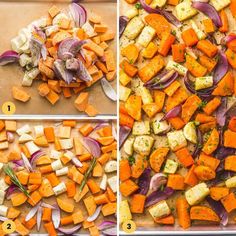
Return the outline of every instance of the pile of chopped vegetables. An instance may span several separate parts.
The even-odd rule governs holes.
[[[113,123],[89,123],[66,120],[60,123],[50,122],[18,122],[11,120],[1,120],[0,125],[0,138],[1,162],[0,167],[1,171],[0,184],[0,221],[4,222],[8,219],[14,220],[16,227],[16,232],[20,235],[28,235],[32,233],[42,233],[46,232],[51,236],[60,234],[69,235],[76,233],[89,231],[92,236],[103,234],[110,235],[116,235],[116,188],[117,174],[116,149],[117,145],[116,138],[116,129]],[[5,234],[0,226],[0,236]]]
[[[58,102],[61,94],[66,98],[72,97],[73,93],[78,96],[74,102],[74,106],[78,111],[83,112],[90,116],[96,116],[99,112],[93,105],[89,103],[89,95],[88,91],[84,91],[95,83],[100,80],[102,88],[109,99],[116,101],[116,93],[110,83],[116,76],[116,62],[113,50],[109,48],[109,42],[114,39],[115,33],[102,23],[102,18],[92,11],[87,18],[87,12],[83,6],[73,2],[69,7],[69,12],[62,11],[53,5],[48,11],[48,16],[40,18],[19,31],[18,35],[10,41],[13,50],[7,51],[0,56],[0,65],[5,65],[11,63],[18,62],[25,72],[22,82],[22,86],[27,87],[32,86],[33,80],[40,80],[38,87],[38,91],[39,95],[47,99],[53,105]],[[12,89],[12,95],[14,99],[23,102],[29,101],[31,97],[30,94],[21,88],[14,86]]]
[[[236,36],[235,32],[236,0],[212,0],[208,1],[174,0],[127,0],[121,2],[122,16],[120,16],[120,50],[121,56],[119,82],[120,82],[119,95],[120,102],[119,111],[121,157],[120,162],[120,190],[122,197],[120,204],[120,223],[130,219],[134,220],[138,226],[148,227],[152,221],[158,225],[178,225],[186,230],[194,225],[210,223],[225,226],[229,223],[235,223],[236,196],[234,191],[236,187],[236,118],[235,109],[236,81],[235,77],[236,61]]]

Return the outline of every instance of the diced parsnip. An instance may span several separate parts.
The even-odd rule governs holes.
[[[4,205],[0,205],[0,216],[2,216],[6,217],[7,216],[8,208],[8,207]]]
[[[124,14],[124,15],[130,19],[131,19],[139,14],[138,10],[134,5],[133,7],[127,10]]]
[[[152,126],[153,132],[154,134],[158,134],[162,133],[168,129],[169,127],[168,123],[166,122],[168,121],[159,121],[163,118],[164,114],[162,113],[158,113],[152,120]]]
[[[199,40],[205,39],[206,38],[206,34],[201,30],[193,20],[190,21],[190,22],[193,29],[196,33]]]
[[[23,53],[23,54],[20,55],[19,63],[21,67],[24,67],[32,62],[31,57],[28,55]]]
[[[36,138],[39,137],[43,136],[44,134],[44,127],[41,125],[36,125],[38,126],[34,126],[35,134]]]
[[[45,32],[47,36],[51,36],[50,35],[59,31],[59,29],[58,25],[52,25],[54,26],[50,26],[46,28]]]
[[[132,129],[132,134],[135,135],[145,135],[150,134],[150,125],[149,121],[135,121]]]
[[[134,151],[137,152],[137,153],[145,156],[145,155],[149,155],[154,142],[154,141],[153,137],[146,135],[140,135],[142,136],[137,136],[135,139],[133,146],[134,147]]]
[[[115,194],[117,191],[117,176],[114,176],[110,178],[107,180],[109,186]]]
[[[153,102],[153,99],[151,94],[149,90],[143,86],[143,85],[142,81],[137,88],[136,91],[136,95],[137,95],[141,96],[143,104],[148,104]]]
[[[149,212],[153,218],[154,220],[160,218],[161,218],[170,214],[171,212],[171,211],[166,201],[164,200],[161,201],[150,207],[148,211],[149,211]]]
[[[27,124],[25,125],[20,128],[16,130],[16,132],[20,137],[22,134],[26,134],[31,132],[31,129],[29,125]]]
[[[231,1],[229,0],[210,0],[210,2],[217,11],[219,11],[226,7],[230,4]]]
[[[5,197],[6,192],[4,190],[0,190],[0,204],[3,204]]]
[[[137,43],[144,47],[147,47],[149,43],[150,43],[154,36],[155,36],[156,32],[151,26],[145,26],[142,31],[138,38]]]
[[[103,175],[102,179],[100,183],[100,187],[102,190],[106,190],[107,186],[107,181],[108,179],[106,174],[103,174]]]
[[[185,138],[182,130],[177,130],[179,131],[175,131],[169,132],[167,134],[168,141],[170,148],[174,151],[176,151],[181,148],[187,146],[187,142]]]
[[[57,170],[56,171],[56,176],[60,176],[67,175],[69,169],[67,168],[69,167],[64,167],[64,168]]]
[[[184,137],[189,141],[195,144],[197,143],[197,136],[196,127],[194,123],[195,122],[188,122],[185,126],[183,130]]]
[[[22,45],[19,49],[21,52],[26,53],[30,53],[30,41],[28,41],[30,40],[26,41],[26,43]]]
[[[198,184],[186,191],[185,194],[186,199],[190,205],[194,205],[198,204],[202,201],[203,201],[206,196],[210,194],[210,190],[209,189],[205,183],[201,183],[199,184]]]
[[[136,16],[137,17],[132,18],[129,22],[124,31],[123,35],[132,40],[134,40],[140,33],[144,27],[145,26],[143,22],[140,17]]]
[[[59,136],[58,134],[59,138],[70,138],[71,132],[71,127],[67,126],[61,126],[59,130]]]
[[[50,157],[50,158],[55,159],[60,159],[60,158],[62,155],[62,153],[58,151],[54,150],[51,150]]]
[[[128,155],[132,155],[133,153],[133,145],[135,138],[132,136],[130,136],[125,142],[123,146],[123,148],[124,152]]]
[[[162,7],[166,4],[167,0],[153,0],[150,5],[152,8],[161,7]]]
[[[25,144],[28,150],[31,155],[36,152],[40,150],[40,148],[39,147],[35,145],[33,141],[29,141],[31,142],[28,142]]]
[[[73,140],[71,139],[60,139],[59,141],[62,149],[66,150],[69,149],[73,148]]]
[[[58,170],[63,168],[63,165],[60,159],[57,160],[51,163],[51,166],[54,171]]]
[[[124,200],[122,201],[121,201],[119,205],[120,205],[119,210],[120,223],[122,223],[128,220],[131,220],[132,218],[131,212],[129,206],[128,200]]]
[[[128,88],[121,85],[119,85],[119,100],[124,101],[126,101],[128,98],[131,92],[131,89]]]
[[[108,162],[107,162],[104,169],[106,173],[111,173],[117,170],[117,162],[113,160],[112,160]]]
[[[1,177],[0,182],[0,189],[4,191],[9,187],[5,182],[3,177],[2,179]]]
[[[19,53],[23,52],[19,49],[25,44],[25,43],[27,39],[25,38],[27,37],[18,36],[14,38],[11,40],[11,46],[13,50]]]
[[[21,135],[18,140],[19,143],[23,143],[31,141],[33,141],[33,137],[30,135],[25,133]]]
[[[0,142],[0,150],[3,150],[8,149],[9,145],[7,141],[3,141],[5,142]]]
[[[174,174],[177,170],[178,166],[178,163],[176,161],[169,159],[167,159],[165,165],[164,169],[164,173],[170,174]]]
[[[64,13],[60,13],[56,15],[53,19],[52,24],[54,25],[58,25],[61,21],[63,19],[68,19],[67,15]]]
[[[235,176],[233,177],[232,177],[226,180],[225,183],[226,187],[231,188],[235,188],[236,186],[236,176]]]
[[[123,35],[122,35],[120,39],[119,40],[120,49],[122,49],[129,45],[129,44],[133,44],[136,42],[134,40],[130,40],[130,39]]]
[[[213,86],[213,77],[211,76],[206,76],[204,77],[197,77],[195,80],[195,90],[199,90],[211,87]]]
[[[94,29],[90,23],[88,22],[86,22],[82,27],[85,32],[89,37],[96,36],[97,35],[94,30]]]
[[[167,71],[168,70],[172,70],[172,69],[176,71],[181,75],[185,75],[187,71],[187,68],[183,66],[182,65],[175,62],[171,60],[169,60],[166,66]]]
[[[176,16],[179,19],[177,20],[183,21],[187,19],[192,17],[198,13],[198,11],[191,6],[192,2],[191,0],[184,0],[184,1],[178,4],[175,8]]]
[[[53,192],[54,192],[56,196],[63,193],[67,191],[67,190],[66,186],[64,182],[61,182],[61,183],[54,187],[53,188]]]

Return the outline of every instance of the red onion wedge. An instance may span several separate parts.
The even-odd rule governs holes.
[[[46,208],[55,209],[55,207],[49,204],[43,202],[42,201],[41,206]]]
[[[96,158],[100,157],[101,153],[101,151],[99,143],[95,140],[89,137],[85,137],[84,140],[85,143],[88,147],[92,156]]]
[[[163,121],[167,119],[167,120],[174,117],[178,116],[180,114],[182,110],[182,106],[180,105],[179,105],[175,107],[166,113],[160,121]]]
[[[153,176],[152,177],[150,183],[150,190],[154,191],[158,190],[161,186],[161,185],[165,185],[167,181],[167,176],[165,174],[159,173],[157,173]]]
[[[226,56],[223,51],[219,51],[218,55],[219,57],[217,64],[214,70],[213,77],[214,84],[216,84],[224,77],[228,70],[229,66],[228,61],[226,57]]]
[[[24,163],[24,165],[29,172],[32,172],[33,170],[33,168],[28,159],[24,154],[25,153],[21,153],[21,157]]]
[[[204,2],[197,1],[193,1],[192,3],[192,7],[196,9],[206,15],[212,20],[216,27],[220,27],[222,26],[222,22],[220,17],[218,13],[214,7],[208,3]]]
[[[126,126],[120,126],[119,131],[119,148],[121,148],[125,141],[128,137],[131,131],[131,128],[130,128]]]
[[[11,185],[5,190],[6,194],[6,199],[9,200],[11,199],[11,195],[16,192],[20,192],[19,188],[15,185],[13,184]]]
[[[226,45],[231,42],[231,41],[236,40],[236,34],[230,34],[226,36],[221,39],[221,45]]]
[[[58,59],[54,61],[54,71],[56,75],[57,78],[60,79],[64,80],[67,84],[69,84],[73,81],[73,77],[72,73],[65,68],[65,65],[63,61],[59,59]]]
[[[77,3],[72,3],[69,7],[70,12],[75,23],[76,27],[81,27],[86,23],[87,19],[87,13],[84,7],[81,5]]]
[[[146,168],[141,175],[138,180],[138,184],[139,188],[137,192],[138,193],[144,195],[146,195],[148,192],[150,184],[151,176],[151,170],[150,168]]]
[[[96,220],[98,217],[101,211],[102,206],[98,206],[96,210],[93,215],[88,217],[87,220],[88,222],[92,222]]]
[[[35,216],[36,212],[37,213],[40,206],[40,201],[37,205],[32,208],[31,209],[28,213],[25,218],[25,221],[28,221]]]
[[[201,133],[199,129],[197,129],[197,143],[194,150],[192,154],[192,157],[196,158],[200,153],[202,148],[203,142],[203,138]]]
[[[0,221],[4,222],[4,221],[8,220],[8,218],[1,216],[0,217]]]
[[[226,120],[227,104],[227,99],[226,97],[222,97],[220,106],[218,108],[216,112],[216,116],[217,122],[219,125],[219,126],[223,127],[225,124]]]
[[[78,60],[79,66],[79,70],[77,71],[77,75],[79,78],[80,79],[86,82],[92,81],[93,80],[91,76],[87,70],[87,69],[83,63],[82,61]]]
[[[78,157],[72,157],[72,161],[75,166],[77,167],[81,167],[84,165],[76,158]]]
[[[30,164],[33,166],[35,166],[36,163],[35,163],[38,158],[47,154],[45,153],[47,152],[40,150],[32,154],[30,160]]]
[[[37,218],[36,216],[37,224],[37,231],[41,230],[40,229],[42,216],[42,208],[40,205],[37,212]]]
[[[59,231],[64,234],[67,235],[72,235],[76,233],[78,233],[78,231],[81,227],[81,224],[79,224],[77,225],[72,228],[65,228],[59,227],[58,230]]]
[[[6,65],[7,64],[17,62],[19,60],[19,56],[18,53],[12,50],[9,50],[5,52],[0,55],[0,66]]]
[[[102,230],[116,226],[116,222],[110,221],[103,221],[98,227],[99,230]]]
[[[102,78],[101,81],[102,88],[106,96],[113,101],[116,101],[117,99],[117,95],[115,91],[109,82],[104,78]]]
[[[7,131],[7,140],[9,143],[13,143],[15,139],[14,136],[15,135],[11,132]]]
[[[113,227],[105,229],[101,232],[105,235],[110,236],[116,236],[117,234],[117,227]]]
[[[128,18],[125,16],[120,16],[119,19],[119,37],[121,37],[128,23]]]
[[[60,214],[60,210],[58,206],[57,205],[53,206],[56,208],[52,210],[52,221],[55,228],[58,229],[59,225],[60,225],[60,221],[61,217]]]
[[[145,0],[140,0],[141,6],[142,4],[143,9],[149,13],[156,13],[161,15],[165,17],[168,21],[174,25],[179,28],[180,26],[181,28],[182,24],[172,13],[168,11],[157,7],[158,8],[154,8],[156,9],[150,7],[150,6],[146,4]]]

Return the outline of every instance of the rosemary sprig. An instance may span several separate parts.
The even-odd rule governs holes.
[[[30,197],[29,193],[27,191],[23,185],[21,184],[19,180],[15,174],[13,169],[8,165],[4,168],[4,170],[5,174],[9,176],[11,180],[11,182],[17,186],[21,192],[22,192],[28,197]]]
[[[95,156],[92,160],[92,161],[88,170],[84,175],[84,177],[79,189],[80,193],[82,191],[85,185],[90,174],[94,168],[96,164],[96,160]]]

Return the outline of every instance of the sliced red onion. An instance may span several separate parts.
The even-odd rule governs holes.
[[[228,214],[225,209],[221,202],[220,201],[216,201],[211,198],[212,197],[207,196],[206,199],[207,201],[211,207],[216,213],[220,218],[221,219],[220,223],[224,226],[226,226],[228,223]]]
[[[144,195],[146,195],[148,193],[151,177],[151,170],[150,168],[146,168],[141,175],[138,180],[138,184],[139,188],[137,191],[137,193]]]
[[[196,9],[206,15],[212,20],[216,27],[220,27],[222,26],[222,22],[220,17],[218,13],[215,8],[211,5],[207,3],[198,1],[193,1],[192,3],[192,7]]]
[[[55,207],[51,205],[44,202],[43,203],[42,201],[41,206],[46,208],[55,209]]]
[[[13,193],[18,192],[20,192],[19,188],[15,185],[13,184],[11,185],[5,190],[6,194],[7,201],[8,200],[10,200]]]
[[[125,141],[128,137],[131,131],[131,128],[130,128],[126,126],[120,126],[119,131],[119,148],[121,148]]]
[[[55,228],[58,229],[59,225],[60,225],[60,221],[61,217],[60,214],[60,210],[58,206],[59,205],[54,205],[55,210],[54,208],[52,211],[52,221]]]
[[[227,156],[234,155],[236,150],[233,148],[228,148],[221,146],[220,147],[219,146],[215,152],[216,153],[215,155],[218,159],[222,160],[226,158]]]
[[[76,233],[78,233],[78,231],[81,227],[81,224],[79,224],[77,225],[72,228],[65,228],[59,227],[58,230],[62,233],[66,235],[72,235]]]
[[[143,9],[149,13],[156,13],[161,15],[166,18],[169,22],[179,28],[180,27],[182,26],[182,23],[170,12],[166,10],[156,7],[155,9],[150,7],[150,6],[146,4],[145,0],[140,0],[141,6],[142,4]]]
[[[175,117],[179,115],[182,109],[182,107],[183,106],[179,105],[173,108],[165,114],[161,120],[159,121],[163,121],[167,119],[167,120],[171,118]]]
[[[66,65],[66,69],[73,71],[77,71],[78,70],[80,66],[77,59],[75,58],[71,58],[66,60],[66,64],[64,65]]]
[[[32,172],[33,170],[33,168],[28,159],[24,154],[25,153],[21,153],[21,156],[24,163],[24,165],[29,172]]]
[[[192,157],[195,158],[200,154],[202,148],[203,142],[203,138],[201,133],[199,129],[197,127],[197,143],[194,150],[192,154]]]
[[[8,220],[8,218],[1,216],[0,217],[0,221],[4,222],[4,221]]]
[[[85,143],[88,147],[92,156],[96,158],[100,157],[101,153],[101,149],[99,143],[95,140],[94,139],[89,137],[85,137],[84,140]]]
[[[38,36],[39,36],[43,39],[46,40],[46,35],[41,28],[38,27],[34,25],[34,29]]]
[[[236,40],[236,34],[230,34],[226,36],[221,39],[221,45],[226,45],[231,42],[231,41]]]
[[[79,40],[76,38],[66,38],[68,39],[64,39],[59,45],[58,50],[58,58],[62,60],[66,60],[69,59],[72,54],[74,58],[75,57],[81,48],[86,42],[86,40]]]
[[[128,18],[125,16],[120,16],[119,19],[119,37],[121,37],[128,23]]]
[[[98,227],[99,230],[103,230],[109,228],[110,228],[116,225],[116,222],[110,221],[103,221]]]
[[[31,209],[28,213],[25,218],[25,221],[28,221],[35,216],[35,215],[38,211],[40,206],[40,203],[39,203],[32,208]]]
[[[13,143],[15,138],[14,139],[14,134],[11,132],[7,131],[7,140],[9,143]]]
[[[37,220],[37,231],[41,230],[40,229],[42,217],[42,208],[40,205],[37,212],[36,222]]]
[[[161,186],[161,185],[165,185],[167,181],[167,176],[165,174],[161,173],[158,173],[153,176],[152,177],[150,183],[150,190],[154,191],[158,190]]]
[[[101,211],[102,207],[103,206],[98,206],[96,209],[96,210],[93,215],[88,217],[87,220],[88,222],[92,222],[96,220],[98,217]]]
[[[172,188],[168,187],[166,187],[163,191],[157,190],[153,192],[148,196],[147,196],[145,204],[145,207],[148,207],[157,203],[168,198],[172,195],[174,194],[174,190]]]
[[[152,79],[152,82],[148,82],[143,85],[149,89],[163,89],[167,87],[171,84],[177,79],[178,75],[179,74],[175,71],[169,71],[171,72],[167,72],[169,73],[164,76],[166,77],[159,79],[161,80],[157,80],[155,77],[153,81]]]
[[[77,3],[72,3],[71,5],[70,3],[69,9],[76,26],[77,27],[81,27],[86,23],[87,19],[87,13],[84,7],[81,5]]]
[[[47,152],[40,150],[32,154],[30,160],[30,164],[33,166],[35,166],[35,163],[38,158],[47,154],[45,153]]]
[[[112,236],[116,236],[117,234],[117,227],[110,227],[112,228],[108,228],[102,231],[103,234],[105,235]]]
[[[78,78],[86,82],[92,81],[93,80],[91,76],[87,70],[87,69],[83,63],[82,61],[78,60],[79,66],[79,68],[77,72],[77,76],[80,77]]]
[[[9,50],[5,52],[0,55],[0,66],[2,66],[10,63],[17,62],[19,60],[19,56],[18,53],[12,50]]]
[[[227,99],[226,97],[222,97],[221,99],[221,103],[217,110],[216,111],[216,116],[217,122],[219,125],[219,126],[223,127],[225,124],[226,120],[227,104]]]
[[[107,122],[103,122],[98,124],[97,124],[94,129],[94,131],[98,130],[104,127],[109,126],[109,123]]]
[[[115,91],[109,82],[104,78],[102,78],[101,81],[102,88],[106,96],[113,101],[116,101],[117,99],[117,95]]]
[[[58,79],[62,79],[63,80],[68,84],[70,84],[73,80],[73,76],[71,72],[70,72],[66,69],[64,64],[62,60],[57,59],[57,60],[54,61],[54,71],[55,73],[58,78]]]
[[[219,51],[218,56],[219,58],[216,66],[213,73],[213,78],[214,84],[216,84],[224,77],[228,70],[229,66],[228,61],[225,54],[224,55],[223,51]]]
[[[13,160],[12,162],[16,165],[21,167],[24,166],[24,163],[22,159],[20,160]]]
[[[41,55],[44,61],[46,60],[47,56],[47,49],[44,43],[41,48]]]
[[[213,36],[215,35],[212,35],[208,34],[207,39],[212,43],[216,45],[220,45],[217,41],[215,37]]]
[[[76,158],[78,157],[72,157],[72,161],[75,166],[77,167],[81,167],[84,165]]]
[[[41,55],[41,51],[43,43],[39,40],[33,37],[31,37],[29,45],[30,50],[31,54],[32,61],[33,67],[39,66],[38,65]]]

